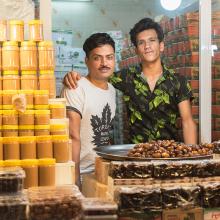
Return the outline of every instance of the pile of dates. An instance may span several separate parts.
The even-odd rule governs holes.
[[[214,145],[211,143],[207,144],[191,145],[187,145],[183,143],[176,142],[173,140],[158,140],[156,141],[152,141],[145,143],[140,143],[134,146],[134,148],[129,151],[127,155],[130,157],[151,158],[172,158],[179,157],[177,158],[186,157],[191,157],[209,155],[213,153]]]

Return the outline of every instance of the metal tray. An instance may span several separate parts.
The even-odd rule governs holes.
[[[104,146],[93,148],[93,150],[97,152],[95,153],[105,159],[112,160],[117,160],[121,161],[123,160],[142,161],[161,160],[189,160],[210,159],[214,157],[211,155],[206,155],[190,157],[186,157],[166,158],[145,158],[131,157],[127,156],[128,151],[134,147],[136,145],[134,144],[127,144],[123,145],[112,145]]]

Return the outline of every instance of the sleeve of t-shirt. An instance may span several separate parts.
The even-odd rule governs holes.
[[[179,103],[185,100],[189,100],[192,101],[194,99],[191,87],[187,79],[183,76],[181,76],[180,78],[179,76],[178,88],[179,86],[177,97],[177,103]]]
[[[82,119],[82,115],[84,104],[84,93],[82,89],[82,88],[79,87],[75,89],[69,89],[67,88],[63,89],[62,94],[62,95],[66,100],[66,106],[67,110],[72,111],[74,111],[80,114],[80,115]]]

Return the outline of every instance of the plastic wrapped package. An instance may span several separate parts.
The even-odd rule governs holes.
[[[29,205],[29,214],[30,220],[44,220],[48,219],[59,220],[64,220],[79,219],[82,214],[82,209],[80,199],[78,198],[79,194],[81,196],[80,192],[74,186],[70,186],[66,187],[62,186],[60,187],[44,187],[32,188],[28,189]]]
[[[24,170],[19,167],[0,167],[0,194],[11,193],[15,193],[19,192],[23,190],[23,182],[25,177],[25,173]]]
[[[125,178],[151,178],[153,174],[153,164],[150,162],[118,162],[114,161],[110,163],[109,174],[112,178],[122,179]]]
[[[26,210],[27,210],[28,200],[26,194],[22,193],[21,194],[7,195],[1,196],[0,199],[0,219],[3,220],[23,220],[27,219]]]

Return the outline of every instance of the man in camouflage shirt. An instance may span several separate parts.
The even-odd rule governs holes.
[[[141,58],[141,65],[136,67],[131,67],[115,73],[111,79],[113,85],[124,93],[124,99],[128,107],[128,113],[130,125],[130,133],[132,142],[135,143],[145,142],[150,140],[169,139],[179,140],[176,124],[177,117],[180,116],[182,120],[183,134],[184,142],[187,144],[195,144],[197,141],[197,135],[196,126],[192,117],[190,100],[192,97],[192,92],[190,86],[185,77],[178,75],[171,69],[162,64],[160,56],[164,49],[164,36],[163,31],[159,24],[148,18],[144,18],[134,25],[130,32],[131,40],[135,47],[137,55]],[[76,72],[71,72],[67,74],[64,80],[67,86],[74,87],[76,80],[79,76]]]

